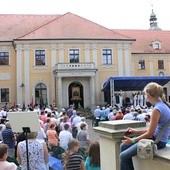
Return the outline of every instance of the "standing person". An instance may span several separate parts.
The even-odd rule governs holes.
[[[100,113],[100,121],[105,121],[106,119],[105,111],[105,107],[102,107],[102,109]]]
[[[63,149],[67,150],[68,148],[68,144],[73,137],[71,131],[70,133],[70,128],[69,124],[65,123],[67,124],[64,124],[64,130],[60,131],[59,136],[60,145]]]
[[[95,110],[94,111],[94,116],[95,126],[98,126],[98,123],[100,120],[101,111],[100,106],[97,106]]]
[[[73,118],[72,125],[72,132],[73,138],[76,138],[78,132],[77,128],[77,124],[80,122],[81,122],[80,112],[77,112],[77,115]]]
[[[69,150],[64,153],[62,157],[62,162],[64,169],[65,170],[85,170],[85,168],[83,158],[78,152],[77,154],[79,147],[79,141],[75,139],[72,139],[68,144]]]
[[[47,166],[46,165],[48,162],[48,152],[47,147],[45,142],[41,142],[36,139],[37,135],[37,133],[36,132],[32,132],[27,134],[28,142],[28,148],[29,160],[29,164],[30,170],[47,170]],[[17,159],[19,163],[20,165],[21,163],[21,169],[23,170],[27,170],[27,163],[26,144],[26,140],[23,141],[18,143],[17,150]]]
[[[49,128],[50,124],[51,124],[51,120],[50,117],[48,117],[46,123],[44,125],[44,132],[46,133]]]
[[[71,129],[71,124],[69,120],[69,117],[68,116],[64,116],[62,122],[60,124],[60,131],[64,130],[64,125],[67,124],[70,126],[70,131]]]
[[[109,114],[111,109],[112,109],[111,106],[107,105],[107,106],[104,111],[105,115],[105,119],[108,120],[109,120],[108,117]]]
[[[6,119],[2,119],[4,118],[0,119],[0,139],[1,143],[3,140],[2,135],[2,131],[5,130],[6,126],[5,125]]]
[[[5,130],[2,131],[2,135],[3,141],[6,145],[7,143],[8,148],[8,152],[9,156],[15,158],[15,144],[16,138],[14,133],[11,128],[11,126],[9,122],[6,122],[5,126],[6,124],[6,126]]]
[[[70,105],[69,109],[67,111],[67,116],[70,118],[73,114],[73,105]]]
[[[51,123],[48,130],[47,131],[46,135],[47,135],[48,142],[48,146],[51,150],[52,146],[58,146],[58,135],[55,129],[55,124],[53,123]]]
[[[8,153],[8,146],[6,144],[0,143],[0,169],[3,170],[17,170],[17,166],[14,164],[16,163],[10,162],[7,161]]]
[[[86,124],[84,123],[83,122],[80,126],[80,129],[82,129],[78,132],[77,137],[78,140],[81,148],[85,148],[87,150],[89,146],[90,141],[89,136],[89,134],[86,128]]]
[[[80,127],[82,123],[86,124],[86,131],[88,129],[88,125],[85,120],[86,120],[85,117],[81,117],[81,121],[77,124],[77,128],[78,132],[82,129]]]
[[[101,170],[100,165],[100,146],[98,142],[96,141],[95,141],[91,143],[88,151],[88,155],[85,161],[85,166],[86,170]]]
[[[160,132],[162,128],[170,118],[170,111],[169,107],[165,104],[163,100],[162,100],[164,95],[163,88],[163,87],[156,83],[152,82],[152,83],[147,84],[144,90],[146,97],[146,98],[154,107],[152,111],[152,113],[151,120],[149,125],[148,130],[143,131],[141,130],[137,130],[133,128],[129,128],[127,129],[130,133],[134,135],[138,135],[137,137],[131,138],[127,136],[124,136],[124,140],[122,140],[122,143],[120,147],[120,170],[134,170],[132,159],[133,156],[137,155],[137,142],[142,139],[145,139],[150,138],[155,139]],[[168,128],[167,128],[159,142],[157,144],[158,149],[161,149],[166,147],[166,143],[167,143],[170,132],[170,127]]]

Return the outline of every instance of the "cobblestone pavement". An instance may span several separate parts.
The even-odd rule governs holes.
[[[89,135],[91,140],[95,141],[99,141],[99,135],[93,131],[92,124],[92,120],[90,119],[86,119],[86,123],[88,124],[88,129]]]

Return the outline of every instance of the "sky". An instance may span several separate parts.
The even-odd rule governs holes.
[[[158,26],[163,30],[170,30],[170,13],[169,9],[170,5],[170,0],[0,0],[0,14],[64,14],[68,12],[75,14],[94,22],[99,24],[107,28],[114,29],[149,29],[149,21],[150,15],[153,9],[157,17]]]

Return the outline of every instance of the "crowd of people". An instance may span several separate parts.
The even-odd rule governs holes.
[[[133,105],[132,105],[125,107],[118,107],[117,105],[113,106],[108,105],[105,107],[97,106],[95,110],[94,111],[94,126],[98,126],[98,122],[101,121],[106,121],[123,120],[131,120],[142,121],[146,121],[148,124],[150,121],[150,119],[153,107],[150,103],[149,104],[148,102],[146,107],[140,107],[140,105],[137,105],[136,107]]]
[[[28,168],[26,150],[26,142],[28,142],[29,162],[29,167],[31,170],[38,169],[44,170],[48,169],[48,160],[50,153],[51,149],[56,146],[60,146],[65,150],[65,154],[70,153],[66,156],[70,163],[71,158],[74,157],[73,150],[82,161],[80,169],[82,169],[82,167],[87,170],[92,170],[95,168],[100,169],[99,160],[95,166],[95,159],[93,165],[89,164],[90,159],[88,156],[88,164],[85,168],[85,164],[86,160],[81,154],[77,153],[77,149],[81,148],[85,151],[87,156],[91,145],[94,141],[90,139],[88,129],[88,125],[86,122],[86,118],[81,115],[81,112],[75,111],[72,105],[66,110],[63,108],[59,113],[57,109],[50,106],[44,108],[40,110],[39,105],[35,105],[34,109],[26,108],[25,112],[34,111],[38,115],[38,119],[40,127],[40,130],[37,132],[31,132],[27,134],[27,140],[24,132],[13,132],[12,128],[10,124],[10,120],[8,118],[8,111],[3,117],[0,111],[0,120],[1,120],[0,127],[0,142],[6,145],[8,149],[8,156],[13,158],[17,160],[20,165],[22,170],[26,170]],[[16,108],[11,111],[15,111],[19,112],[23,110],[20,108]],[[62,163],[64,168],[65,164],[65,157],[63,154]],[[76,150],[75,148],[74,144],[77,144]],[[1,111],[5,112],[4,107]],[[91,169],[87,168],[91,166],[93,167]],[[96,156],[100,159],[100,155]],[[78,164],[74,166],[79,166]],[[71,170],[71,168],[67,169]]]
[[[81,115],[81,112],[75,110],[72,105],[66,110],[63,108],[59,113],[56,107],[45,107],[41,109],[36,104],[34,108],[27,107],[25,111],[35,111],[38,117],[40,128],[39,132],[32,132],[28,133],[29,160],[30,160],[29,166],[31,170],[35,169],[40,170],[46,170],[48,166],[49,151],[55,146],[59,146],[63,148],[65,152],[62,156],[61,161],[64,170],[70,170],[74,169],[81,170],[100,170],[100,145],[98,141],[94,141],[89,137],[88,125],[86,122],[86,118]],[[137,142],[141,139],[146,138],[150,138],[154,139],[165,122],[170,119],[170,110],[164,99],[163,90],[161,86],[156,83],[150,83],[145,87],[144,91],[148,102],[146,107],[136,106],[132,105],[125,108],[116,106],[97,106],[93,113],[95,126],[98,126],[99,121],[133,120],[147,122],[149,129],[142,132],[132,128],[127,129],[130,133],[135,135],[135,138],[132,138],[127,135],[125,135],[120,148],[120,170],[134,170],[132,159],[132,156],[136,155]],[[16,168],[13,164],[6,164],[7,153],[6,148],[7,148],[9,156],[17,159],[23,170],[27,170],[26,139],[24,133],[19,133],[13,132],[10,124],[10,120],[8,120],[8,114],[4,108],[1,109],[0,114],[1,123],[0,126],[0,166],[4,166]],[[158,145],[158,149],[164,148],[169,137],[170,129],[169,127]],[[79,148],[83,148],[87,154],[86,159],[78,152]],[[14,111],[22,111],[19,107]],[[3,151],[1,154],[1,148]]]

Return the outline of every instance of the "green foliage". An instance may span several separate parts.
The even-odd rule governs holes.
[[[84,108],[85,109],[81,108],[79,108],[78,107],[77,112],[79,112],[82,114],[80,115],[86,118],[93,119],[93,114],[90,108],[88,107]]]

